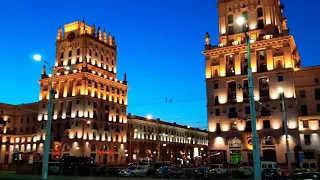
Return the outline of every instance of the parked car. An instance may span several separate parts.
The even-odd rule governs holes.
[[[253,167],[249,166],[249,164],[244,162],[240,162],[242,163],[239,163],[239,172],[243,173],[244,176],[249,176],[253,175]]]
[[[120,171],[119,174],[121,176],[133,176],[134,175],[133,172],[136,168],[137,170],[137,166],[132,166],[128,168]]]
[[[97,166],[96,173],[96,174],[102,176],[100,175],[105,176],[117,176],[119,173],[121,169],[117,167],[108,165],[102,165],[98,167]]]
[[[180,168],[172,167],[169,169],[169,177],[172,178],[181,178],[182,176],[182,170]]]
[[[156,177],[169,177],[169,172],[170,174],[169,169],[173,167],[172,166],[165,166],[161,167],[155,171],[157,172],[155,173]]]
[[[313,180],[320,180],[320,173],[318,172],[300,172],[302,173],[297,173],[293,175],[292,180],[306,180],[304,179]]]
[[[227,169],[222,166],[224,165],[220,164],[211,164],[210,166],[211,170],[210,168],[209,172],[219,175],[225,175],[227,173]]]
[[[205,178],[205,175],[206,177],[209,173],[209,169],[210,171],[209,167],[203,166],[201,167],[200,167],[195,170],[194,170],[193,174],[194,178]]]
[[[314,172],[318,171],[318,165],[316,160],[314,159],[305,159],[307,160],[303,160],[303,162],[301,164],[302,169],[304,169],[310,172]]]
[[[138,166],[139,167],[135,166],[133,166],[131,167],[127,168],[129,169],[121,170],[119,173],[120,176],[146,176],[148,170],[149,169],[145,168]]]
[[[273,168],[267,168],[263,170],[262,173],[261,178],[262,176],[262,180],[276,180],[280,178],[281,176],[281,175],[278,170],[279,169]]]

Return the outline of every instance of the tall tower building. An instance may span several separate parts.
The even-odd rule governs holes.
[[[117,164],[124,163],[126,159],[126,128],[127,118],[126,114],[127,104],[127,92],[128,88],[125,74],[123,80],[118,80],[116,75],[117,65],[117,48],[114,36],[99,27],[97,29],[94,24],[90,26],[83,21],[78,21],[64,25],[64,30],[60,26],[56,40],[56,54],[54,74],[55,74],[53,86],[56,91],[54,98],[52,129],[52,157],[60,157],[66,154],[72,156],[85,156],[92,157],[96,162],[103,163],[112,163]],[[49,97],[50,81],[52,74],[47,74],[44,66],[42,73],[40,83],[41,87],[40,92],[39,113],[38,118],[40,125],[37,132],[39,141],[44,140],[45,136],[45,126],[47,118],[47,105]]]
[[[299,141],[299,137],[294,82],[294,69],[300,67],[300,59],[293,36],[289,36],[289,30],[287,26],[287,21],[282,12],[284,7],[279,0],[219,0],[217,5],[219,18],[219,36],[217,45],[211,45],[209,32],[205,36],[205,51],[204,51],[206,66],[206,84],[209,139],[209,156],[212,163],[225,163],[236,164],[241,161],[253,164],[252,145],[252,134],[248,93],[247,56],[244,30],[254,42],[250,44],[251,50],[251,64],[253,72],[254,94],[256,102],[257,126],[259,138],[260,153],[263,159],[282,163],[286,163],[284,127],[280,97],[277,88],[283,88],[286,101],[286,111],[288,116],[289,140],[291,151]],[[236,23],[237,18],[241,16],[245,18],[246,29]],[[294,162],[294,156],[292,155],[291,161]]]

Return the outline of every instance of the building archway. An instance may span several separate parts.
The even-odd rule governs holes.
[[[231,138],[228,142],[230,157],[230,164],[237,164],[241,162],[242,162],[243,158],[242,159],[241,147],[242,147],[241,145],[242,143],[240,139],[236,137],[232,138]]]
[[[264,161],[270,161],[277,162],[277,157],[275,145],[276,145],[275,140],[272,136],[266,136],[262,138],[261,141],[262,150],[263,158]]]

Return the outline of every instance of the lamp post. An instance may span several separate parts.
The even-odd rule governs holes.
[[[284,95],[284,89],[281,87],[279,87],[278,90],[278,92],[280,95],[281,102],[282,106],[283,120],[283,124],[285,133],[286,145],[286,151],[287,161],[288,169],[289,173],[291,173],[292,167],[291,168],[290,157],[290,150],[288,136],[288,131],[287,120],[286,109],[284,99],[285,98]]]
[[[43,155],[42,174],[42,180],[46,180],[48,175],[48,168],[49,156],[50,148],[51,124],[52,120],[53,102],[53,97],[56,92],[54,88],[53,90],[54,71],[54,66],[51,66],[46,60],[42,59],[41,55],[36,54],[36,55],[33,56],[34,60],[38,61],[42,61],[51,69],[52,73],[50,83],[50,90],[48,104],[48,115],[47,113],[48,118],[46,124],[46,129],[45,142]]]
[[[250,43],[253,43],[253,40],[251,40],[247,33],[246,28],[247,30],[247,25],[243,16],[236,19],[238,25],[242,26],[245,33],[246,44],[247,52],[247,62],[248,66],[247,70],[248,76],[248,86],[249,94],[250,112],[251,116],[252,134],[253,151],[254,169],[254,179],[256,180],[260,180],[261,178],[260,156],[259,143],[256,125],[256,118],[255,105],[254,94],[253,79],[251,63],[250,48]]]

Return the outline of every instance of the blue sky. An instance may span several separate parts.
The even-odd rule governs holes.
[[[204,70],[205,62],[201,52],[204,48],[204,36],[206,31],[210,32],[212,44],[217,44],[218,30],[216,0],[118,0],[114,1],[98,0],[91,1],[77,0],[48,0],[44,1],[36,0],[27,1],[21,0],[0,1],[1,42],[0,46],[1,58],[1,68],[0,75],[2,86],[0,90],[0,102],[11,103],[19,103],[34,102],[38,100],[39,86],[37,81],[40,77],[42,64],[31,59],[33,53],[41,53],[46,60],[53,63],[55,52],[55,40],[59,26],[71,22],[84,19],[90,25],[94,22],[96,26],[100,26],[115,35],[118,47],[117,70],[118,79],[123,79],[123,75],[126,71],[128,76],[129,92],[128,112],[143,116],[150,114],[161,119],[202,128],[206,128],[205,74]],[[291,34],[295,37],[302,60],[303,66],[317,65],[318,57],[316,53],[319,40],[313,35],[319,27],[316,13],[320,4],[317,0],[310,0],[308,4],[295,0],[283,0],[285,7],[284,13],[287,18]],[[166,98],[171,99],[173,103],[165,102]]]

